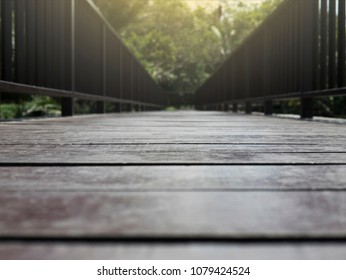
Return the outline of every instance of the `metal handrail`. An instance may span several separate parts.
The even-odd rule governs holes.
[[[346,95],[346,43],[345,0],[284,0],[282,4],[262,23],[209,79],[196,91],[196,108],[201,109],[227,108],[231,103],[236,110],[238,102],[246,103],[246,111],[251,113],[251,102],[264,102],[265,114],[269,115],[273,113],[273,100],[300,98],[301,102],[301,118],[313,118],[314,108],[314,98],[324,96]]]
[[[9,93],[34,94],[62,97],[62,115],[67,116],[73,114],[73,98],[92,100],[98,100],[97,109],[98,113],[103,113],[105,109],[104,102],[111,102],[121,104],[126,104],[128,108],[134,105],[143,109],[151,109],[164,108],[167,103],[167,97],[164,91],[150,76],[128,47],[124,44],[118,35],[93,2],[89,0],[62,0],[56,1],[34,0],[1,0],[1,69],[0,90]]]

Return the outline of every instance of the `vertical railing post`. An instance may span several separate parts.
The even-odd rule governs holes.
[[[329,63],[328,61],[329,67],[328,71],[329,75],[329,79],[328,85],[329,83],[329,88],[334,88],[336,83],[336,0],[329,0],[329,53]]]
[[[314,105],[313,98],[301,98],[301,118],[304,119],[309,119],[313,118],[314,112]]]
[[[328,31],[328,26],[327,5],[327,0],[321,0],[321,4],[320,25],[320,31],[321,35],[320,36],[321,40],[320,45],[320,64],[319,85],[319,89],[323,89],[327,88],[327,57],[328,57],[327,53],[328,35],[327,37]]]
[[[52,1],[51,6],[52,4],[52,21],[53,19],[52,28],[52,32],[51,36],[52,44],[52,50],[51,54],[52,58],[52,63],[51,67],[52,71],[52,88],[60,88],[60,74],[61,62],[60,59],[59,61],[60,51],[59,47],[60,41],[64,42],[64,39],[61,35],[61,29],[62,21],[61,23],[62,18],[61,11],[61,1]]]
[[[238,111],[238,105],[235,101],[232,105],[232,111],[235,113],[239,112]]]
[[[25,4],[26,4],[25,0],[17,0],[15,3],[16,14],[15,21],[16,21],[15,26],[15,43],[16,47],[15,49],[16,73],[16,77],[15,81],[19,83],[25,83],[26,72],[25,66],[26,68],[25,53],[25,37],[24,33],[25,21],[24,23],[25,15]]]
[[[36,0],[36,32],[37,36],[36,51],[36,57],[37,85],[42,87],[46,86],[48,71],[47,66],[47,59],[46,55],[48,47],[46,44],[47,40],[46,36],[51,34],[47,30],[49,25],[51,25],[46,23],[52,19],[47,17],[47,13],[46,6],[49,1],[43,0]],[[32,2],[31,0],[27,2]]]
[[[231,70],[230,76],[231,100],[234,100],[236,97],[236,73],[234,64],[234,60],[233,58],[231,62],[230,72]],[[233,103],[232,106],[233,107],[232,110],[234,113],[234,104],[236,104],[237,103]]]
[[[58,34],[55,35],[58,42],[58,46],[57,44],[56,49],[58,51],[57,58],[56,58],[59,64],[58,79],[57,84],[58,82],[58,88],[66,90],[67,83],[66,78],[66,74],[65,70],[66,64],[66,28],[65,7],[65,1],[59,1],[58,4],[58,13],[57,17],[59,20]]]
[[[35,85],[36,83],[36,41],[37,43],[36,36],[36,2],[31,1],[27,1],[26,4],[26,20],[25,18],[26,24],[26,57],[27,55],[26,63],[27,61],[26,67],[27,79],[26,83],[30,85]]]
[[[114,104],[115,108],[115,113],[121,113],[121,104],[117,102],[117,103]]]
[[[1,79],[8,81],[13,81],[12,62],[12,8],[13,10],[12,1],[2,0],[1,3],[1,57],[2,61],[1,66]]]
[[[106,84],[106,77],[107,73],[106,66],[107,61],[106,46],[107,43],[106,38],[106,27],[104,23],[102,26],[102,95],[105,96],[106,96],[106,89],[107,91]],[[105,112],[105,102],[103,101],[98,101],[96,104],[96,113],[99,114],[104,114]]]
[[[273,114],[273,101],[271,100],[266,100],[264,104],[264,114],[267,116],[269,116]]]
[[[105,102],[103,101],[97,101],[96,104],[96,114],[104,114],[105,112]]]
[[[62,118],[63,117],[73,116],[73,99],[68,97],[65,97],[61,98]]]
[[[268,29],[268,25],[267,24],[264,28],[263,37],[264,35],[263,42],[263,63],[264,67],[262,76],[263,82],[263,96],[268,95],[272,93],[271,90],[271,51],[270,47],[271,37],[272,36]],[[264,105],[264,114],[267,115],[272,115],[273,113],[273,109],[272,100],[265,100]]]
[[[70,24],[71,38],[71,62],[69,66],[71,70],[71,90],[73,94],[75,91],[75,37],[76,9],[75,0],[71,0],[71,15],[70,13],[71,20]],[[73,99],[71,98],[62,98],[61,100],[61,104],[62,116],[65,117],[69,116],[73,116]]]
[[[134,99],[135,92],[134,83],[134,73],[135,69],[134,60],[131,56],[129,62],[129,73],[130,75],[129,80],[130,90],[129,88],[130,94],[129,98],[132,102]],[[130,102],[127,107],[127,111],[130,112],[132,111],[132,105]]]
[[[247,114],[251,114],[252,112],[252,105],[251,101],[246,101],[245,104],[245,113]]]
[[[244,52],[244,60],[245,58],[244,65],[245,69],[244,70],[244,82],[245,94],[246,98],[249,98],[250,94],[250,76],[250,67],[249,54],[248,45],[245,45]],[[247,114],[251,114],[252,112],[252,105],[251,101],[247,100],[246,99],[245,106],[245,113]]]
[[[345,40],[346,32],[345,12],[346,14],[345,7],[345,0],[339,0],[338,13],[338,80],[338,87],[344,87],[346,83],[346,52],[345,54],[346,48],[346,44]]]
[[[48,1],[45,0],[40,4],[44,6],[45,26],[44,31],[45,29],[45,34],[39,34],[39,32],[38,31],[38,36],[44,36],[44,50],[45,48],[44,57],[44,66],[43,68],[45,72],[44,82],[44,86],[50,88],[54,87],[53,86],[53,76],[56,76],[55,70],[56,70],[57,66],[53,64],[52,55],[53,57],[52,48],[53,44],[52,46],[53,40],[52,42],[53,30],[53,25],[55,24],[53,21],[53,13],[56,13],[56,11],[53,11],[52,7],[53,3],[53,1]],[[52,72],[53,67],[54,69]]]
[[[119,98],[121,98],[123,97],[124,79],[123,71],[124,71],[123,67],[124,63],[124,53],[123,48],[125,47],[121,45],[120,48],[119,53],[120,51],[119,67],[120,71],[119,72],[120,77],[119,88]],[[123,104],[121,103],[119,103],[119,113],[123,112]]]
[[[315,85],[316,65],[316,50],[318,46],[314,44],[317,42],[315,36],[317,36],[316,28],[317,18],[317,8],[315,0],[303,0],[305,1],[296,0],[298,5],[300,5],[299,13],[299,17],[301,29],[300,43],[301,45],[300,59],[301,63],[301,90],[303,94],[307,91],[313,90]],[[312,118],[314,113],[313,98],[309,98],[302,96],[301,101],[301,118]]]

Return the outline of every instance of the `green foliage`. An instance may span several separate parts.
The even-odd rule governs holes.
[[[60,106],[57,102],[57,101],[50,97],[44,96],[33,96],[31,101],[24,104],[24,111],[23,116],[26,117],[34,117],[53,116],[57,116],[61,114],[61,110]]]
[[[209,9],[203,6],[193,9],[183,0],[168,1],[164,0],[93,0],[113,25],[120,33],[125,42],[155,80],[166,90],[176,92],[194,92],[219,66],[230,54],[282,0],[267,0],[260,5],[247,5],[240,2],[236,7],[229,5],[234,1],[220,0],[220,7]]]
[[[224,7],[220,6],[218,12],[219,20],[215,22],[212,28],[215,35],[219,38],[220,44],[220,50],[223,57],[225,59],[249,36],[254,29],[268,17],[283,0],[269,0],[265,1],[259,5],[255,6],[245,2],[239,2],[237,6],[230,6],[230,1],[224,0]]]
[[[166,90],[177,92],[194,92],[219,66],[249,34],[276,6],[282,0],[268,0],[259,6],[238,5],[237,7],[229,6],[227,0],[222,8],[208,10],[202,6],[193,10],[182,0],[169,1],[165,0],[153,0],[142,6],[142,10],[136,15],[142,20],[135,20],[122,29],[121,34],[125,42],[142,63],[155,80]],[[135,0],[130,3],[135,3]]]
[[[25,100],[28,96],[23,97],[18,95],[19,96],[15,96],[17,103],[12,102],[0,104],[0,119],[12,119],[26,117],[35,117],[54,116],[58,116],[61,114],[61,110],[60,106],[55,99],[49,97],[41,96],[31,96],[29,100]]]
[[[193,88],[201,84],[204,72],[204,64],[209,64],[207,54],[201,47],[201,42],[206,39],[206,32],[197,33],[201,27],[199,20],[190,9],[184,1],[176,1],[154,0],[146,8],[143,12],[143,20],[140,24],[136,23],[131,24],[121,33],[126,42],[156,81],[165,89],[171,91],[189,91]]]
[[[10,103],[6,104],[0,104],[0,119],[13,119],[17,117],[18,107],[18,105],[13,103]]]
[[[96,101],[86,100],[75,100],[74,105],[74,114],[78,115],[82,115],[86,114],[95,113],[96,111]]]
[[[92,0],[99,8],[116,30],[120,30],[127,25],[137,19],[139,12],[150,2],[147,0],[130,0],[132,1],[126,0]]]

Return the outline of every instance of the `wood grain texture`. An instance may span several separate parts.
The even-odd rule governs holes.
[[[69,118],[0,123],[0,259],[163,259],[210,259],[345,259],[346,214],[346,126],[342,124],[232,114],[228,113],[182,111],[94,116],[80,116]],[[177,240],[169,244],[162,241],[168,238]],[[131,242],[142,238],[151,241]],[[106,237],[114,241],[103,242]],[[254,239],[259,242],[248,242]]]
[[[237,115],[213,112],[187,112],[163,112],[113,115],[101,116],[88,116],[63,119],[44,120],[1,124],[0,144],[44,145],[97,144],[158,144],[233,144],[292,145],[324,145],[329,146],[333,145],[341,149],[345,148],[346,125],[333,124],[256,116]]]
[[[0,193],[0,217],[0,238],[7,236],[34,237],[115,237],[154,237],[158,238],[167,237],[260,238],[278,237],[283,238],[295,238],[344,237],[346,233],[346,192],[309,192],[305,193],[287,192],[276,192],[264,193],[260,192],[240,193],[217,192],[207,193],[152,193],[147,193]]]
[[[291,243],[275,244],[259,244],[255,245],[243,244],[206,244],[202,243],[198,244],[177,244],[173,245],[155,244],[116,244],[93,245],[83,244],[67,244],[61,243],[45,244],[16,243],[18,244],[6,244],[0,245],[0,259],[15,260],[57,260],[61,259],[78,260],[144,260],[174,260],[178,259],[197,260],[274,260],[344,260],[346,257],[346,246],[342,244],[329,243],[317,244]]]
[[[346,152],[342,151],[337,151],[339,147],[327,147],[313,148],[306,146],[288,146],[284,147],[266,146],[254,146],[194,145],[82,145],[0,145],[0,152],[1,156],[0,163],[52,163],[95,164],[102,163],[123,165],[121,164],[150,164],[155,163],[168,164],[172,163],[187,164],[211,164],[215,163],[234,164],[304,164],[308,163],[315,164],[324,164],[328,163],[337,164],[346,164]]]
[[[262,191],[283,191],[296,190],[300,191],[329,190],[346,190],[346,166],[128,166],[100,167],[96,166],[88,167],[73,167],[0,167],[0,190],[10,192],[33,191],[48,191],[53,192],[68,191],[81,192],[85,191],[106,192],[125,191],[138,192],[163,192],[168,191],[181,192],[210,191],[249,191],[253,190]]]

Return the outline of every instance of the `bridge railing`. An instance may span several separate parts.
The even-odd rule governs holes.
[[[122,42],[116,33],[94,4],[88,0],[1,0],[1,75],[0,88],[1,92],[54,96],[62,98],[62,115],[67,116],[73,114],[73,98],[97,101],[97,113],[103,113],[105,109],[104,102],[111,102],[117,104],[116,109],[136,107],[140,109],[158,109],[164,107],[167,102],[165,92],[157,85],[130,51]]]
[[[346,95],[346,74],[345,17],[345,0],[285,0],[229,58],[217,71],[196,93],[196,108],[201,109],[227,108],[230,104],[236,112],[239,103],[245,103],[245,109],[247,113],[251,112],[253,103],[264,103],[265,114],[269,115],[273,113],[273,101],[297,98],[301,99],[301,118],[312,118],[314,113],[313,98],[324,96]]]

